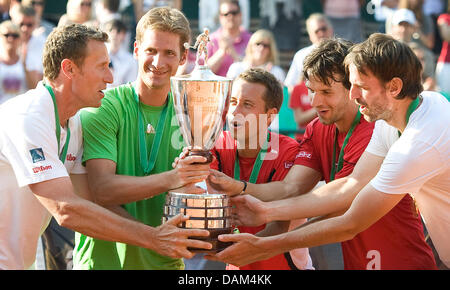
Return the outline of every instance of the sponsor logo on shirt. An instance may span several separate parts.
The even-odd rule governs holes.
[[[311,159],[312,155],[311,153],[308,153],[304,151],[299,152],[296,156],[296,158],[306,158]]]
[[[284,163],[285,169],[287,169],[291,168],[294,164],[294,162],[292,161],[285,161]]]
[[[68,154],[66,158],[66,161],[75,161],[76,160],[76,156],[72,155],[73,154]]]
[[[37,173],[52,169],[52,166],[50,165],[46,166],[42,166],[36,167],[32,169],[33,171],[33,173]]]
[[[45,157],[42,148],[34,148],[36,149],[31,149],[30,152],[32,159],[33,163],[34,163],[45,160]]]

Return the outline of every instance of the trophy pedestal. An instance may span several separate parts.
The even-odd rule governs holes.
[[[222,234],[232,234],[232,227],[231,206],[227,194],[193,194],[178,192],[169,192],[166,197],[166,202],[164,208],[164,212],[163,223],[172,217],[181,213],[185,215],[189,215],[190,219],[180,224],[179,227],[188,229],[204,229],[210,231],[210,236],[206,237],[192,237],[190,238],[209,242],[214,246],[210,250],[191,248],[187,248],[191,251],[197,253],[217,253],[233,243],[226,243],[218,241],[218,236]]]

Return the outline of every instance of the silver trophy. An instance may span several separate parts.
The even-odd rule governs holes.
[[[198,36],[194,48],[197,48],[197,55],[195,67],[191,74],[171,77],[171,88],[175,110],[181,133],[189,151],[188,155],[198,155],[206,157],[209,163],[213,160],[210,151],[221,133],[226,119],[231,91],[232,79],[225,78],[214,74],[208,67],[206,63],[208,57],[206,47],[209,37],[207,28]],[[189,192],[189,186],[175,190],[171,191],[167,194],[164,212],[163,222],[180,213],[191,216],[189,220],[179,226],[183,228],[209,229],[210,236],[204,240],[213,244],[213,248],[209,251],[197,249],[189,249],[195,252],[217,252],[228,245],[218,241],[217,236],[232,231],[230,206],[228,196],[224,194],[194,194]],[[206,189],[204,181],[199,185]],[[203,64],[199,63],[203,56]],[[187,50],[190,44],[185,44]]]

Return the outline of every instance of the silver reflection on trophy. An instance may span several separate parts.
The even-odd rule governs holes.
[[[231,91],[232,79],[225,78],[214,74],[208,67],[206,63],[208,57],[206,47],[209,40],[208,32],[206,28],[203,33],[198,36],[194,48],[198,48],[195,67],[191,74],[171,77],[171,88],[174,106],[181,133],[189,151],[189,155],[200,155],[207,158],[209,162],[213,160],[210,152],[221,133],[226,119]],[[167,194],[163,222],[180,213],[192,216],[190,220],[184,223],[179,227],[209,229],[210,237],[205,239],[213,244],[213,252],[222,249],[226,246],[220,243],[217,239],[218,234],[230,233],[232,229],[230,207],[227,194],[189,194],[189,186],[171,191]],[[189,49],[189,44],[185,44],[185,48]],[[199,63],[203,56],[203,64]]]

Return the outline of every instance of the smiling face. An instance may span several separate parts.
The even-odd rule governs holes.
[[[320,122],[326,125],[330,125],[340,121],[345,117],[350,102],[349,95],[349,91],[343,86],[341,82],[337,82],[333,80],[329,80],[329,85],[325,84],[312,75],[306,83],[311,99],[311,105],[317,112]]]
[[[257,83],[252,83],[238,78],[233,84],[232,93],[230,100],[230,105],[228,113],[228,119],[230,130],[235,140],[236,140],[251,147],[248,149],[255,149],[256,144],[261,144],[259,132],[264,132],[264,135],[273,117],[277,112],[276,108],[267,109],[263,97],[266,92],[266,89],[264,85]]]
[[[109,68],[109,57],[106,46],[103,42],[95,40],[89,40],[87,45],[86,56],[80,66],[74,65],[75,74],[72,80],[72,89],[74,94],[78,97],[80,104],[83,104],[83,107],[96,107],[100,106],[102,97],[104,96],[102,90],[106,89],[107,84],[113,82],[113,76],[111,71]]]
[[[134,54],[139,64],[139,74],[138,79],[144,83],[149,89],[170,89],[170,77],[176,74],[178,67],[186,62],[186,57],[187,51],[181,54],[180,43],[180,37],[178,34],[157,30],[149,29],[145,31],[142,42],[136,41],[134,45]]]

